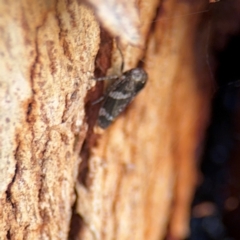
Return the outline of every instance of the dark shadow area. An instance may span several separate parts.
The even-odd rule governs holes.
[[[216,91],[212,100],[212,104],[211,121],[206,136],[204,152],[201,160],[200,169],[201,174],[199,182],[192,205],[192,216],[190,224],[191,231],[190,240],[240,240],[240,144],[240,32],[230,35],[225,45],[221,50],[217,47],[212,50],[216,65],[215,82],[216,80]],[[216,36],[221,38],[221,35]]]
[[[85,110],[87,118],[86,121],[88,125],[88,129],[86,137],[81,149],[80,155],[82,159],[80,166],[78,179],[80,183],[81,183],[87,187],[88,166],[88,162],[90,155],[90,151],[97,143],[98,135],[94,134],[93,129],[96,123],[98,116],[99,109],[101,105],[101,102],[94,105],[94,102],[103,96],[103,82],[96,82],[96,86],[92,90],[88,91],[85,101]],[[111,54],[113,45],[113,41],[109,34],[101,28],[100,38],[101,36],[101,41],[99,51],[96,57],[95,64],[95,78],[101,77],[106,75],[106,72],[109,67],[111,63]]]
[[[82,137],[80,132],[76,138],[75,151],[80,151],[81,161],[78,172],[79,172],[77,180],[83,185],[88,188],[90,184],[88,177],[89,169],[89,160],[91,153],[92,148],[97,145],[98,140],[100,137],[99,135],[94,133],[94,127],[96,123],[98,116],[98,112],[101,104],[92,104],[103,95],[103,82],[97,82],[95,86],[90,90],[89,90],[85,99],[85,113],[86,118],[85,121],[87,124],[87,130],[82,130],[86,132],[86,138],[82,144]],[[100,37],[101,39],[99,51],[96,57],[95,62],[95,74],[94,72],[96,78],[101,77],[106,75],[106,72],[109,67],[111,63],[111,54],[113,41],[109,34],[105,30],[101,29]],[[70,226],[70,230],[68,239],[71,240],[76,239],[80,239],[81,231],[84,222],[81,216],[75,211],[77,199],[78,197],[76,192],[76,200],[72,208],[72,214]]]

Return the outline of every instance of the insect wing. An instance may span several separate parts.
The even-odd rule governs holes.
[[[106,95],[105,99],[101,108],[100,108],[98,121],[98,125],[102,128],[107,128],[118,115],[122,112],[135,96],[135,92],[133,92],[131,88],[133,88],[133,83],[123,76],[115,82],[109,89],[109,90]]]
[[[101,108],[100,108],[98,120],[98,125],[103,128],[107,128],[111,123],[126,107],[132,100],[135,96],[145,85],[148,77],[146,72],[141,68],[134,68],[124,72],[122,76],[115,82],[110,86],[105,96],[103,104]]]

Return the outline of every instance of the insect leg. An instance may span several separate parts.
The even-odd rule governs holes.
[[[96,80],[94,81],[99,81],[110,80],[119,78],[119,76],[117,75],[111,75],[113,76],[108,76],[96,78],[92,77],[91,79]]]
[[[104,100],[104,96],[101,97],[96,100],[92,102],[92,105],[94,105]]]
[[[122,59],[121,70],[121,72],[123,72],[124,66],[124,57],[119,45],[119,40],[117,37],[116,42],[116,46],[119,51],[120,54]]]

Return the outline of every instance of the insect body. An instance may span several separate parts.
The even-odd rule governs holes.
[[[148,77],[146,72],[141,68],[135,68],[130,70],[123,73],[109,88],[104,98],[103,103],[99,111],[98,122],[99,126],[104,129],[108,127],[112,122],[127,106],[131,102],[135,96],[145,85]]]

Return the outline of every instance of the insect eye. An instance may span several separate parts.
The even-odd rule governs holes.
[[[134,78],[135,81],[138,82],[142,82],[142,77],[139,75],[135,75]]]
[[[136,82],[145,83],[147,78],[147,76],[144,70],[139,68],[135,68],[137,69],[133,69],[131,75],[132,73],[132,79]]]

